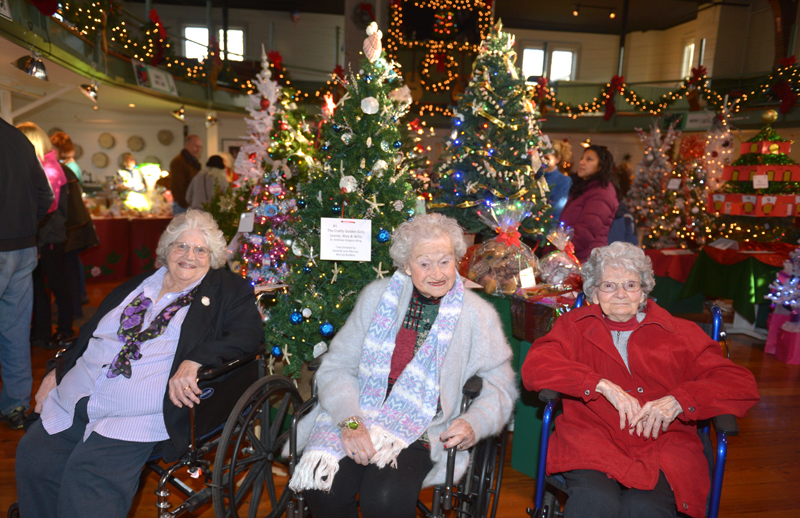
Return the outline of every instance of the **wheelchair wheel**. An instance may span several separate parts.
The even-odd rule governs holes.
[[[459,516],[474,518],[494,518],[497,511],[504,464],[507,435],[505,428],[499,436],[488,438],[481,441],[475,446],[469,468],[464,483],[463,492],[461,496],[462,502],[459,508]]]
[[[295,410],[303,401],[291,380],[282,376],[266,376],[250,386],[241,397],[232,411],[220,438],[215,458],[212,476],[212,497],[216,518],[261,517],[276,518],[282,515],[291,495],[291,491],[288,487],[288,460],[281,457],[281,450],[289,435],[289,421]]]

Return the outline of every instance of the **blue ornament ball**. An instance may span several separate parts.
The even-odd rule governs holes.
[[[322,150],[324,151],[328,151],[330,148],[331,147],[327,144],[323,144],[321,147]]]
[[[334,204],[331,208],[331,212],[335,215],[340,215],[341,211],[342,210],[340,205],[336,204]]]
[[[377,236],[377,241],[380,243],[384,243],[388,242],[391,238],[391,234],[388,230],[384,229],[380,229],[380,230]]]
[[[307,205],[307,203],[305,199],[298,199],[296,202],[298,207],[301,209],[304,209]]]
[[[302,313],[298,311],[295,311],[290,314],[290,322],[294,325],[298,325],[302,323],[304,319],[303,318]]]
[[[310,266],[304,266],[303,268],[303,272],[307,274],[310,274],[312,270]]]
[[[323,337],[328,338],[332,337],[334,333],[334,326],[330,322],[326,322],[321,324],[319,328],[319,332]]]
[[[394,144],[393,144],[396,149],[400,149],[402,147],[402,143],[399,141],[395,141]]]
[[[276,345],[276,346],[273,347],[271,351],[273,356],[277,357],[282,355],[282,351],[280,347]]]
[[[338,132],[342,129],[340,127],[339,125],[334,123],[332,126],[333,131]]]

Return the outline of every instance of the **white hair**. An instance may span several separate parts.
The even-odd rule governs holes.
[[[169,252],[169,248],[179,237],[182,233],[188,230],[195,230],[203,236],[210,251],[209,262],[211,268],[216,269],[226,264],[227,255],[226,251],[227,245],[222,232],[211,215],[205,211],[194,209],[189,209],[184,213],[177,216],[172,220],[159,239],[156,251],[158,261],[162,264],[167,265],[166,259]]]
[[[395,266],[400,269],[404,269],[409,263],[413,249],[421,243],[433,241],[448,236],[453,246],[456,264],[466,253],[466,245],[463,234],[463,230],[454,219],[437,213],[432,213],[418,216],[399,225],[393,234],[391,246],[389,252]]]
[[[604,247],[595,248],[591,253],[590,258],[582,267],[581,272],[583,280],[583,290],[588,300],[592,300],[606,269],[624,270],[640,275],[641,288],[646,298],[655,286],[654,272],[651,259],[645,255],[642,249],[629,243],[618,241]]]

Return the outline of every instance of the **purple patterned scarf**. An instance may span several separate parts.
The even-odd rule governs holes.
[[[131,361],[138,360],[142,357],[140,347],[143,342],[153,339],[163,334],[175,314],[182,308],[191,304],[198,287],[194,289],[163,309],[160,314],[153,319],[148,328],[142,331],[145,312],[153,305],[152,300],[144,296],[144,291],[137,295],[132,302],[127,305],[120,316],[120,326],[117,333],[118,338],[124,345],[112,362],[106,374],[107,378],[114,378],[121,374],[127,378],[131,378]]]

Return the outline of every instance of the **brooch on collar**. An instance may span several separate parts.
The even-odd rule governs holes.
[[[210,301],[209,297],[205,296],[203,296],[201,300],[201,302],[204,306],[208,306],[210,305]]]

